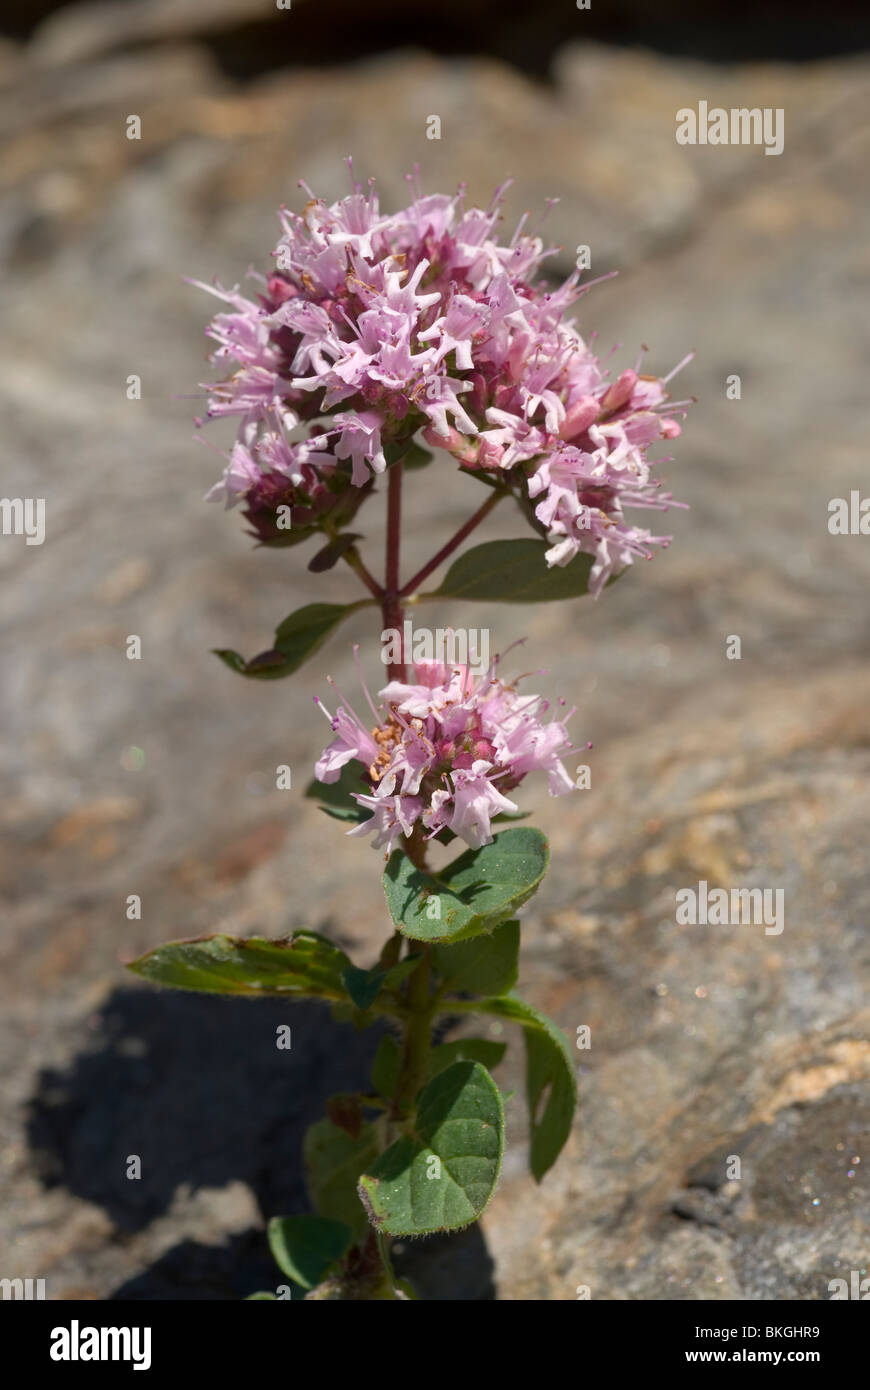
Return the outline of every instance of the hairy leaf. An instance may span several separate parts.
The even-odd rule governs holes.
[[[345,1224],[320,1216],[307,1214],[288,1217],[276,1217],[269,1221],[267,1231],[271,1252],[281,1270],[303,1288],[310,1289],[320,1283],[330,1269],[349,1249],[351,1242],[351,1231]]]
[[[396,927],[414,940],[444,943],[465,940],[495,928],[533,895],[547,870],[548,844],[540,830],[520,827],[502,831],[491,843],[478,850],[469,849],[436,876],[417,869],[403,852],[397,849],[388,861],[383,880],[389,910]]]
[[[325,938],[313,932],[300,931],[285,939],[237,938],[221,935],[165,943],[132,962],[128,968],[137,974],[158,984],[189,990],[238,995],[284,995],[339,1000],[346,997],[341,974],[350,963],[346,954]]]
[[[475,1001],[473,1010],[491,1014],[518,1024],[523,1028],[526,1053],[526,1093],[531,1126],[530,1166],[535,1180],[540,1181],[558,1157],[570,1133],[577,1099],[577,1083],[574,1063],[568,1041],[562,1030],[550,1019],[515,995]]]
[[[493,1040],[477,1038],[464,1038],[439,1045],[431,1051],[429,1072],[430,1077],[436,1075],[447,1067],[458,1061],[478,1061],[490,1071],[500,1063],[506,1050],[506,1044]]]
[[[504,1139],[504,1117],[501,1096],[487,1069],[477,1062],[458,1062],[443,1070],[425,1085],[418,1098],[414,1134],[401,1137],[360,1178],[359,1190],[374,1226],[390,1235],[420,1235],[462,1228],[479,1218],[495,1189],[502,1159]]]
[[[434,950],[435,965],[442,980],[451,992],[465,991],[476,994],[501,995],[512,989],[517,982],[520,941],[520,922],[507,921],[494,928],[491,933],[484,933],[468,940],[445,946],[437,946]]]

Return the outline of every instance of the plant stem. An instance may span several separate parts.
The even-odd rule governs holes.
[[[376,1237],[379,1255],[384,1269],[391,1286],[395,1289],[396,1283],[395,1275],[392,1264],[390,1252],[389,1240],[382,1232],[378,1232]]]
[[[390,1114],[392,1120],[404,1118],[427,1079],[432,1041],[432,1022],[436,1009],[443,1006],[440,993],[433,996],[431,946],[424,945],[418,966],[408,980],[406,1002],[405,1032],[399,1076]],[[400,545],[402,465],[400,460],[389,470],[388,487],[385,581],[381,594],[383,625],[402,633],[404,598],[412,593],[465,539],[509,492],[503,489],[495,490],[455,534],[404,587],[400,586]],[[420,826],[402,842],[404,851],[419,870],[425,869],[425,840]],[[407,677],[404,661],[389,666],[389,679],[403,680]]]
[[[355,546],[344,552],[343,559],[357,575],[379,604],[383,601],[384,590],[367,568],[358,552]]]
[[[402,635],[403,611],[401,601],[399,577],[400,551],[401,501],[403,465],[400,459],[389,471],[388,486],[385,580],[382,598],[383,629],[393,629]],[[404,681],[407,675],[404,661],[389,664],[388,679]]]
[[[431,974],[431,946],[425,945],[419,964],[409,979],[407,996],[409,1015],[406,1027],[400,1073],[393,1104],[393,1116],[400,1116],[413,1102],[427,1077],[431,1043],[432,1001],[430,992]]]
[[[399,591],[399,598],[403,598],[415,592],[418,587],[443,561],[449,557],[462,542],[485,518],[494,508],[502,497],[511,494],[495,490],[478,509],[422,569]]]

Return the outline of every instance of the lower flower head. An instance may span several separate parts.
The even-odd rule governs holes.
[[[374,846],[392,848],[395,840],[420,827],[429,839],[448,829],[474,849],[493,841],[492,820],[500,814],[515,815],[519,808],[509,796],[529,772],[546,771],[550,795],[563,795],[574,786],[560,759],[575,750],[564,727],[569,715],[545,720],[550,702],[537,695],[520,694],[516,682],[507,684],[495,675],[495,661],[484,676],[475,676],[467,666],[424,660],[413,665],[411,681],[390,681],[380,692],[380,706],[375,706],[365,691],[375,723],[364,722],[343,697],[335,716],[327,715],[337,736],[316,764],[315,776],[325,784],[337,781],[344,766],[358,762],[369,790],[353,793],[356,802],[373,813],[349,834],[374,836]]]

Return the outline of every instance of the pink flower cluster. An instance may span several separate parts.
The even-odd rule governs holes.
[[[613,380],[565,313],[583,291],[576,270],[556,289],[537,278],[548,252],[540,238],[525,231],[525,217],[507,245],[496,240],[502,189],[487,210],[464,207],[463,195],[417,195],[406,209],[382,215],[376,195],[355,184],[350,195],[330,206],[314,197],[299,214],[284,209],[275,271],[262,281],[258,302],[219,287],[212,291],[230,307],[210,324],[209,333],[218,343],[212,362],[237,365],[233,375],[210,386],[209,416],[238,416],[240,437],[224,478],[211,495],[225,497],[228,504],[270,488],[270,472],[295,484],[304,465],[350,471],[352,485],[365,485],[389,463],[389,450],[421,432],[428,443],[446,449],[464,469],[493,474],[527,501],[538,530],[549,539],[548,564],[565,565],[581,550],[594,557],[590,588],[597,595],[609,577],[666,540],[627,521],[625,507],[666,509],[672,499],[651,476],[647,448],[681,433],[676,417],[689,402],[669,403],[665,379],[639,375],[640,362]],[[320,421],[308,438],[291,442],[292,431]]]
[[[222,478],[207,494],[208,500],[226,499],[228,508],[242,500],[244,514],[251,526],[251,533],[264,545],[290,545],[306,539],[328,515],[333,526],[349,522],[371,489],[367,487],[355,487],[327,451],[326,438],[314,436],[292,445],[283,432],[265,428],[235,443]]]
[[[362,764],[371,793],[354,793],[355,800],[373,814],[349,833],[353,835],[375,834],[374,846],[392,848],[397,837],[410,835],[419,823],[429,839],[447,828],[475,849],[493,840],[491,825],[494,816],[519,810],[505,793],[514,789],[530,771],[546,771],[551,796],[567,794],[574,786],[560,759],[574,750],[565,729],[565,719],[542,721],[550,703],[538,695],[520,696],[515,687],[496,679],[494,665],[484,677],[474,677],[466,666],[449,666],[435,660],[414,663],[412,682],[391,681],[380,693],[380,710],[369,700],[375,724],[368,728],[344,698],[334,717],[324,709],[337,736],[316,764],[315,776],[324,783],[336,783],[343,767],[355,760]]]

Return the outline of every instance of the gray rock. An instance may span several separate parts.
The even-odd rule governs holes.
[[[521,1094],[511,1105],[505,1179],[483,1223],[499,1297],[573,1299],[582,1284],[597,1298],[826,1298],[828,1280],[858,1264],[866,1221],[868,802],[867,538],[829,536],[826,505],[866,477],[867,61],[729,69],[586,46],[563,50],[549,90],[494,62],[398,54],[339,71],[279,73],[231,88],[196,42],[133,50],[70,10],[2,80],[0,122],[5,138],[0,250],[6,269],[0,363],[7,494],[46,496],[49,534],[43,548],[0,542],[4,799],[0,1174],[5,1276],[47,1276],[55,1296],[238,1297],[270,1278],[262,1221],[300,1201],[299,1126],[366,1061],[357,1041],[303,1014],[293,1082],[281,1092],[264,1014],[238,1022],[130,984],[121,963],[169,936],[316,926],[371,964],[385,929],[378,856],[325,820],[301,794],[326,731],[312,700],[328,674],[353,687],[350,641],[361,640],[375,682],[377,625],[360,618],[289,682],[249,686],[215,663],[210,647],[262,650],[283,615],[306,601],[347,596],[345,573],[309,576],[300,553],[254,553],[236,519],[200,502],[220,463],[190,440],[209,304],[181,275],[236,282],[252,260],[267,264],[277,207],[302,175],[328,197],[343,191],[350,140],[360,174],[377,173],[385,204],[404,196],[403,172],[419,160],[425,186],[450,188],[465,177],[476,199],[512,171],[507,218],[560,194],[550,227],[568,265],[578,242],[591,244],[595,273],[621,264],[624,274],[580,303],[580,322],[662,370],[697,347],[678,389],[701,397],[666,476],[692,511],[673,515],[674,547],[593,602],[548,609],[470,605],[464,620],[491,626],[495,648],[527,636],[523,662],[577,704],[576,739],[592,739],[593,789],[557,806],[531,785],[525,801],[552,839],[553,873],[525,913],[524,991],[567,1029],[591,1025],[593,1049],[577,1054],[583,1103],[576,1139],[539,1190],[526,1174]],[[673,140],[675,110],[699,99],[786,107],[786,150],[682,149]],[[784,934],[677,926],[673,893],[700,881],[785,888]],[[471,481],[446,472],[434,500],[427,474],[409,486],[405,565],[420,563],[477,500]],[[490,1259],[482,1245],[432,1254],[431,1297],[488,1297]],[[154,1136],[158,1182],[135,1197],[122,1166],[139,1130]],[[716,1181],[728,1153],[746,1163],[737,1191]],[[378,556],[383,522],[371,504],[364,553]],[[495,512],[488,535],[518,535],[517,518]],[[293,792],[270,791],[279,762],[292,765]],[[442,141],[425,141],[425,117],[442,114]],[[143,637],[143,661],[124,659],[129,633]],[[125,920],[127,894],[142,895],[142,921]],[[515,1042],[503,1084],[522,1086]],[[742,400],[725,399],[725,376],[741,374]],[[142,116],[142,141],[124,137],[130,111]],[[125,399],[128,374],[142,375],[142,400]],[[727,635],[742,636],[742,660],[725,659]],[[432,605],[432,623],[456,622],[455,611]]]
[[[65,67],[85,62],[121,48],[208,35],[248,21],[261,19],[272,11],[259,0],[212,0],[205,6],[189,0],[105,0],[101,3],[74,4],[58,10],[43,21],[31,41],[31,53],[37,65],[52,68]]]

